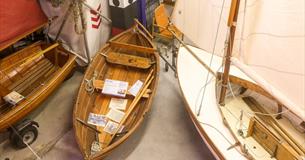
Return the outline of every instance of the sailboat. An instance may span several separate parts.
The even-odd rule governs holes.
[[[158,81],[159,63],[159,58],[155,48],[152,42],[152,37],[148,31],[136,19],[134,26],[110,39],[104,47],[100,49],[89,66],[86,72],[82,83],[80,87],[73,113],[73,123],[75,135],[78,145],[85,159],[102,159],[117,147],[124,142],[133,134],[143,121],[147,112],[150,110],[153,97],[156,91]]]
[[[177,71],[180,88],[186,105],[186,109],[203,140],[217,159],[299,159],[305,159],[305,133],[304,56],[304,0],[291,1],[283,0],[263,0],[259,1],[249,0],[233,0],[229,1],[219,0],[214,1],[202,0],[180,1],[176,3],[172,19],[173,23],[192,41],[193,45],[187,45],[183,41],[178,54]]]

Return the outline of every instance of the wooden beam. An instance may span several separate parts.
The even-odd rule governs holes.
[[[228,27],[232,27],[234,23],[234,19],[236,12],[234,11],[238,10],[239,4],[239,0],[232,0],[231,3],[230,9],[230,13],[228,19],[227,25]]]
[[[232,0],[231,5],[230,13],[228,23],[229,28],[230,26],[230,31],[229,38],[228,47],[226,51],[224,66],[224,71],[222,80],[222,84],[220,92],[219,100],[219,104],[221,105],[225,105],[225,99],[228,82],[229,78],[229,74],[231,63],[232,50],[233,50],[235,34],[236,29],[236,25],[235,24],[237,23],[239,6],[240,4],[240,0]]]
[[[44,54],[59,46],[59,45],[60,44],[56,43],[50,46],[44,50],[41,51],[33,56],[26,59],[25,62],[20,65],[22,67],[30,63]]]
[[[253,83],[248,81],[235,76],[229,75],[229,80],[230,82],[241,86],[245,88],[245,89],[249,89],[262,95],[273,100],[277,101],[272,95],[267,92],[261,87],[256,84]],[[217,74],[217,78],[220,79],[222,75],[222,73],[218,72]]]
[[[262,146],[271,156],[271,158],[274,158],[278,160],[294,159],[298,159],[300,158],[300,154],[299,154],[285,141],[284,141],[270,130],[270,128],[268,127],[261,121],[255,117],[251,117],[250,122],[251,126],[249,126],[249,130],[252,130],[252,134],[248,133],[248,136],[250,136]]]
[[[305,151],[301,144],[298,143],[281,125],[279,125],[275,118],[271,117],[273,116],[268,116],[260,114],[256,114],[264,123],[272,127],[296,152],[301,155],[305,155]],[[254,98],[250,97],[244,97],[243,99],[246,104],[255,112],[259,112],[264,114],[268,114],[268,113]]]
[[[141,23],[136,19],[134,19],[135,23],[139,26],[141,27],[139,28],[143,28],[142,29],[150,39],[153,39],[153,37]]]
[[[282,114],[281,113],[283,110],[283,105],[279,103],[278,104],[278,112],[276,113],[280,113],[276,116],[276,119],[281,119],[282,118]]]
[[[151,48],[140,46],[135,45],[131,44],[124,43],[113,41],[109,41],[111,47],[115,47],[129,50],[140,52],[149,53],[153,54],[157,51],[155,50],[157,49]]]

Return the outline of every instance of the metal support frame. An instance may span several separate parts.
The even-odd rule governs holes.
[[[169,68],[173,71],[176,77],[177,77],[177,61],[178,51],[178,47],[180,44],[179,40],[177,45],[176,41],[177,42],[175,38],[169,39],[165,42],[162,38],[158,37],[156,39],[157,42],[162,44],[163,45],[170,46],[171,50],[171,56],[170,60],[168,55],[163,56],[165,55],[164,54],[160,48],[158,48],[159,56],[164,60],[165,64],[165,71],[167,72]]]

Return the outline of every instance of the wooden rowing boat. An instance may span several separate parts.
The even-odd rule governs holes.
[[[0,89],[0,131],[3,131],[13,125],[39,106],[39,104],[45,100],[60,84],[70,73],[74,67],[75,59],[76,57],[61,47],[57,43],[50,45],[39,41],[5,58],[0,60]],[[13,92],[16,92],[24,97],[24,99],[14,105],[4,100],[4,97]]]
[[[84,79],[80,87],[73,114],[73,123],[76,139],[80,149],[85,159],[100,159],[110,152],[122,143],[136,130],[143,120],[145,115],[149,110],[151,106],[152,100],[156,90],[158,80],[159,62],[158,55],[152,41],[152,37],[138,21],[133,27],[114,37],[99,51],[88,68],[85,74]],[[126,97],[120,98],[127,103],[126,108],[121,110],[122,115],[120,120],[114,121],[109,115],[113,108],[108,107],[115,97],[101,93],[106,90],[107,80],[118,80],[124,82],[128,82],[128,90]],[[93,113],[98,117],[102,117],[104,123],[92,125],[87,118]],[[130,87],[132,88],[139,79],[143,83],[136,94],[131,95]],[[108,127],[115,122],[112,126],[113,131],[109,132]]]

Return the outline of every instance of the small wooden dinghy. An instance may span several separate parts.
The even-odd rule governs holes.
[[[79,90],[78,96],[73,114],[73,121],[76,140],[85,159],[100,159],[110,152],[123,142],[136,130],[143,120],[145,115],[150,109],[153,97],[155,93],[158,79],[159,61],[156,51],[152,42],[152,37],[136,19],[137,23],[131,28],[111,39],[97,54],[88,68],[85,74],[84,79]]]
[[[37,42],[5,58],[0,60],[0,131],[3,131],[23,118],[29,113],[38,107],[40,103],[44,100],[54,91],[73,69],[76,57],[62,48],[57,43],[50,45],[45,44],[42,42]]]

